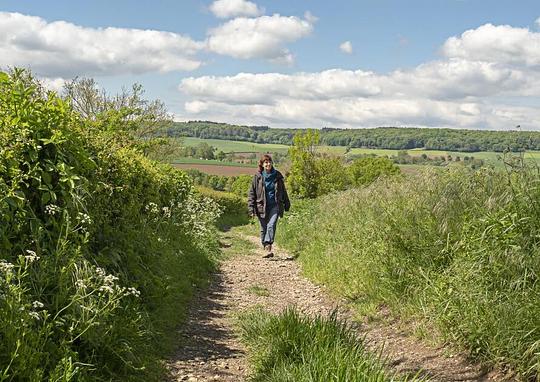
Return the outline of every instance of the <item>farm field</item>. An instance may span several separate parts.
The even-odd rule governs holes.
[[[447,151],[431,150],[413,149],[408,151],[410,155],[420,155],[425,152],[429,156],[446,155],[450,154],[454,157],[459,155],[462,159],[465,156],[470,156],[487,161],[491,163],[496,162],[500,162],[500,159],[503,155],[503,153],[495,152],[475,152],[469,153],[463,152]],[[527,151],[523,157],[527,160],[534,160],[540,163],[540,151]],[[514,155],[518,155],[515,152]]]
[[[189,169],[195,169],[211,175],[234,176],[245,174],[254,174],[256,166],[249,164],[245,164],[233,162],[229,162],[214,160],[209,160],[194,158],[180,158],[172,162],[173,167],[186,170]]]
[[[217,151],[232,152],[256,152],[260,153],[269,152],[275,152],[286,153],[290,146],[278,144],[261,144],[249,142],[227,140],[207,139],[184,137],[184,144],[187,146],[195,146],[203,142],[215,147]],[[466,156],[472,157],[483,160],[487,163],[492,164],[498,167],[502,166],[501,156],[504,154],[496,152],[471,152],[473,153],[450,151],[416,149],[407,150],[410,155],[417,156],[425,154],[431,157],[438,156],[445,156],[450,155],[454,157],[460,156],[462,158]],[[396,156],[400,150],[384,149],[352,148],[347,155],[373,154],[380,156]],[[319,146],[318,151],[338,155],[344,155],[346,150],[345,146]],[[525,160],[535,161],[540,164],[540,151],[529,151],[525,153]],[[196,159],[192,162],[187,161],[192,159],[183,158],[174,162],[181,163],[196,163]],[[222,162],[215,162],[221,165],[227,165]],[[231,163],[230,165],[239,166],[240,164]],[[200,163],[209,163],[204,160]]]
[[[172,165],[180,164],[185,165],[183,164],[210,165],[226,166],[233,167],[246,167],[253,168],[254,166],[250,164],[246,164],[242,163],[225,161],[213,160],[202,159],[196,158],[180,158],[172,161]]]
[[[213,139],[205,139],[189,137],[183,137],[185,147],[186,146],[196,146],[201,143],[206,143],[214,147],[216,147],[217,151],[230,152],[258,152],[262,153],[271,152],[277,152],[286,153],[289,146],[278,144],[262,144],[250,142]]]
[[[174,163],[172,167],[183,169],[185,170],[190,169],[195,169],[210,175],[232,176],[236,176],[246,174],[250,175],[254,174],[256,170],[253,166],[249,167],[243,166],[220,165],[212,164],[189,163]]]
[[[187,146],[196,146],[201,143],[206,143],[216,148],[216,151],[231,152],[255,152],[259,153],[274,152],[287,153],[290,146],[279,144],[262,144],[250,142],[228,140],[210,139],[206,139],[190,137],[183,137],[184,145]],[[346,148],[343,146],[319,146],[319,151],[340,155],[344,155]],[[382,156],[387,154],[378,154]],[[386,150],[390,152],[394,150]]]

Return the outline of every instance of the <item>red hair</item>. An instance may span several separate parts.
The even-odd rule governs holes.
[[[268,160],[272,163],[274,162],[269,154],[264,154],[264,156],[263,154],[259,160],[258,165],[258,169],[260,173],[262,173],[264,169],[263,165],[264,161]]]

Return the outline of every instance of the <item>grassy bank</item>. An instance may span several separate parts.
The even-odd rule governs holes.
[[[540,271],[540,176],[537,169],[519,169],[506,173],[485,170],[474,172],[461,169],[416,174],[400,180],[381,180],[366,188],[329,195],[318,200],[294,204],[291,213],[279,223],[278,241],[297,253],[307,275],[319,282],[328,285],[335,293],[347,297],[362,313],[373,312],[382,304],[390,307],[395,314],[419,319],[431,332],[434,328],[442,339],[464,347],[474,356],[489,363],[509,365],[524,377],[538,377],[540,370],[540,285],[538,278]]]

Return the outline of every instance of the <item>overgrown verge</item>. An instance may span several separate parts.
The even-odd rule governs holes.
[[[213,225],[219,213],[216,203],[193,192],[190,180],[184,173],[148,160],[129,141],[122,120],[127,115],[125,109],[107,112],[94,119],[85,119],[71,109],[69,104],[52,93],[46,93],[25,72],[17,71],[10,74],[0,73],[0,236],[0,381],[61,381],[158,380],[162,371],[159,360],[174,338],[169,333],[183,316],[185,305],[196,285],[206,282],[206,275],[213,267],[217,244]]]
[[[478,171],[457,170],[441,172],[428,172],[404,179],[380,180],[366,188],[347,191],[293,205],[293,211],[280,222],[278,241],[297,253],[307,275],[328,286],[338,294],[346,297],[362,311],[372,312],[382,304],[390,307],[394,313],[419,319],[430,330],[435,328],[443,339],[466,347],[472,356],[490,363],[507,365],[525,378],[538,378],[540,370],[540,177],[538,169],[518,167],[503,173],[485,169]]]
[[[366,350],[362,340],[358,338],[354,331],[338,320],[336,316],[311,318],[300,313],[295,308],[290,308],[278,315],[273,315],[260,309],[245,313],[239,318],[239,323],[242,340],[247,344],[253,368],[251,381],[270,382],[317,382],[346,381],[355,382],[408,380],[404,377],[399,378],[386,371],[381,360]]]

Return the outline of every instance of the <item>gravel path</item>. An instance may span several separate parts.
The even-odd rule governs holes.
[[[210,287],[195,298],[190,311],[190,319],[181,332],[184,339],[182,346],[167,364],[171,381],[244,381],[250,373],[243,346],[235,336],[233,325],[235,313],[257,305],[276,313],[291,305],[308,314],[320,314],[327,315],[335,309],[339,310],[339,317],[351,321],[351,314],[344,305],[330,299],[323,289],[302,277],[298,262],[287,260],[288,254],[276,247],[276,257],[270,260],[262,258],[262,251],[257,250],[251,255],[232,256],[223,262],[218,273],[214,274]],[[393,369],[405,372],[420,372],[434,381],[499,381],[512,379],[496,373],[486,373],[479,366],[469,364],[462,355],[449,354],[446,348],[431,348],[410,336],[395,322],[382,320],[374,324],[354,324],[361,336],[366,338],[369,347],[378,352],[383,348],[383,353]],[[244,238],[259,246],[257,237],[246,236]]]

